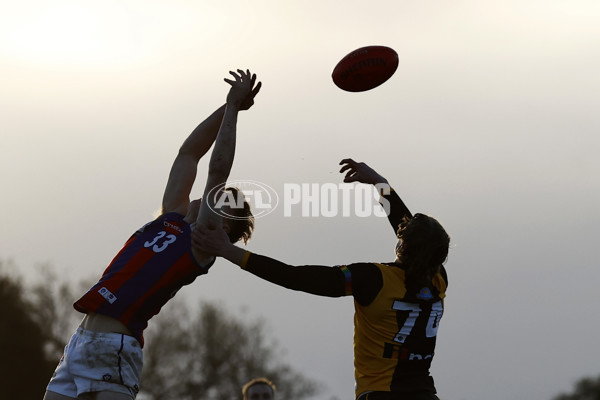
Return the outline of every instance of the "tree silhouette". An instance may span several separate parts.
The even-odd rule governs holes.
[[[555,397],[554,400],[600,400],[600,376],[594,378],[590,377],[583,378],[576,382],[573,393],[568,394],[561,394]]]
[[[189,399],[226,400],[241,398],[241,388],[246,381],[259,376],[266,376],[278,384],[278,397],[293,400],[300,400],[318,393],[318,385],[279,360],[281,352],[273,342],[269,342],[263,330],[264,320],[247,322],[226,312],[224,308],[214,303],[202,302],[195,313],[181,300],[174,299],[166,305],[160,314],[152,319],[145,334],[144,365],[139,400],[185,400]],[[71,305],[90,286],[90,282],[70,283],[60,280],[47,264],[37,272],[38,282],[28,286],[22,283],[21,278],[7,272],[14,265],[0,260],[0,348],[3,360],[0,364],[0,399],[38,400],[42,398],[47,384],[62,354],[63,349],[82,317]],[[22,384],[26,376],[27,384]]]
[[[244,383],[255,377],[265,376],[274,381],[278,388],[278,397],[299,400],[316,394],[319,386],[296,372],[289,366],[277,360],[278,349],[275,343],[268,344],[263,331],[264,321],[245,322],[227,313],[223,307],[213,303],[203,302],[196,313],[191,315],[191,311],[180,302],[172,301],[167,312],[161,313],[147,333],[148,344],[144,356],[144,369],[141,386],[143,392],[150,399],[182,399],[231,400],[241,397],[241,389]]]
[[[49,337],[44,326],[38,323],[36,306],[25,299],[24,293],[25,289],[21,281],[8,275],[4,269],[4,264],[0,261],[0,325],[0,353],[3,359],[0,363],[0,389],[3,398],[11,399],[38,400],[42,398],[49,378],[55,366],[55,362],[50,362],[46,357],[44,349]]]

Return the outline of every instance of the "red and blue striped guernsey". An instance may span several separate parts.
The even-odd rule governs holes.
[[[200,275],[207,273],[214,259],[206,266],[201,266],[195,261],[191,249],[191,236],[192,226],[183,220],[184,216],[176,213],[166,213],[144,226],[132,235],[104,272],[100,280],[82,297],[74,303],[74,309],[84,313],[94,312],[117,319],[130,329],[143,347],[143,332],[148,324],[148,320],[158,313],[164,304],[173,297],[180,288],[191,283]]]

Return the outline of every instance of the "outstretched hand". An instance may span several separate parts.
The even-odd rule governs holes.
[[[353,182],[357,182],[376,185],[374,184],[389,183],[386,179],[366,164],[363,162],[357,162],[349,158],[341,160],[339,164],[343,165],[339,173],[347,172],[344,178],[345,183]]]
[[[254,98],[259,91],[262,85],[260,81],[256,84],[256,74],[251,74],[248,69],[244,71],[238,68],[237,73],[230,71],[230,73],[235,79],[223,79],[232,86],[227,97],[227,104],[237,108],[239,110],[248,110],[254,103]]]

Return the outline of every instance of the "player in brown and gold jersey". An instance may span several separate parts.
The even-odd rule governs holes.
[[[317,265],[292,266],[265,256],[251,253],[232,244],[223,230],[211,230],[199,227],[193,233],[193,244],[201,251],[223,257],[261,278],[287,288],[323,296],[336,297],[353,295],[355,304],[354,327],[354,357],[357,400],[437,400],[436,391],[429,369],[433,358],[438,327],[444,310],[444,301],[448,278],[442,264],[448,256],[449,237],[441,225],[434,218],[421,214],[412,215],[395,191],[389,190],[383,193],[382,201],[389,204],[388,218],[398,238],[394,262],[376,263],[358,263],[333,267]],[[358,182],[376,185],[379,189],[389,187],[387,180],[365,164],[345,158],[340,172],[346,172],[344,182]]]

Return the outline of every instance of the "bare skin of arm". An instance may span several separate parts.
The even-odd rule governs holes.
[[[207,180],[196,221],[196,226],[212,228],[223,227],[223,221],[221,215],[213,211],[215,207],[215,196],[209,195],[214,188],[224,188],[233,164],[235,152],[237,128],[238,112],[244,109],[248,98],[252,99],[260,88],[260,82],[255,89],[256,76],[248,71],[237,70],[238,74],[231,72],[233,80],[224,80],[231,85],[227,98],[225,109],[210,160]],[[200,262],[212,256],[201,251],[197,247],[192,247],[194,257]]]
[[[186,216],[186,221],[213,227],[222,225],[221,217],[210,209],[213,199],[209,199],[207,195],[213,188],[224,185],[229,175],[234,158],[238,115],[239,111],[248,110],[254,103],[254,98],[261,88],[261,82],[256,83],[256,75],[238,69],[238,73],[230,72],[234,79],[224,79],[231,87],[227,96],[226,104],[217,109],[206,119],[195,128],[182,145],[173,163],[163,197],[162,206],[162,213],[175,212]],[[209,201],[190,201],[190,194],[196,178],[198,162],[215,143],[212,152],[207,179],[204,190],[204,198]],[[193,249],[194,256],[199,263],[209,259],[208,255]]]
[[[186,216],[190,205],[190,195],[196,176],[198,163],[215,142],[222,125],[228,104],[226,103],[216,110],[193,130],[183,143],[172,165],[162,201],[162,212],[177,212]],[[262,83],[258,82],[250,92],[237,107],[235,117],[237,122],[237,111],[248,110],[254,103],[254,98],[259,91]],[[236,106],[230,106],[228,120],[231,121],[231,115]],[[255,81],[255,75],[252,79],[253,86]],[[228,83],[233,81],[225,79]]]

